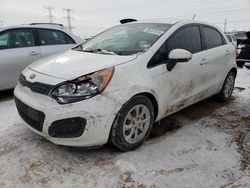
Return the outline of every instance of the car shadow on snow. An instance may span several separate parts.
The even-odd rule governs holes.
[[[205,100],[201,101],[186,108],[169,116],[154,124],[150,137],[150,139],[155,139],[163,136],[170,132],[175,131],[180,128],[192,122],[197,121],[207,116],[212,116],[215,111],[221,108],[226,106],[231,103],[235,100],[235,97],[230,97],[232,98],[228,101],[223,103],[222,102],[218,102],[215,97],[212,97]]]

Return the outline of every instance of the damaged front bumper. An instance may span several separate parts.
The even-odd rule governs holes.
[[[35,93],[28,88],[18,84],[16,87],[14,92],[16,104],[19,114],[26,123],[27,126],[34,132],[44,137],[54,143],[54,144],[70,146],[85,147],[98,146],[107,143],[111,127],[116,115],[121,107],[118,103],[102,95],[98,95],[88,100],[81,101],[76,103],[62,105],[58,104],[55,100],[47,96]]]

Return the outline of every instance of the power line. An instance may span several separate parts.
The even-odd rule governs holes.
[[[68,25],[68,29],[71,33],[73,31],[71,30],[75,27],[72,26],[71,20],[74,18],[71,16],[71,12],[73,12],[73,10],[71,9],[66,8],[68,9],[64,9],[62,10],[66,11],[67,16],[66,17]]]
[[[55,16],[53,14],[54,9],[55,11],[55,7],[48,6],[44,6],[44,9],[48,10],[48,15],[50,24],[51,23],[53,23],[53,19]]]

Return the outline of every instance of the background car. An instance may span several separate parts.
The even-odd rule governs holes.
[[[238,46],[236,50],[237,56],[236,58],[237,64],[240,68],[241,67],[245,65],[245,63],[250,63],[250,32],[246,32],[245,34],[247,38],[247,39],[241,41]]]
[[[63,25],[59,24],[52,24],[32,23],[34,24],[27,25],[4,27],[0,28],[0,89],[1,90],[13,88],[16,84],[19,76],[23,69],[31,63],[39,59],[43,58],[47,56],[66,51],[84,42],[84,40],[77,36],[71,33],[64,29]]]
[[[103,145],[109,141],[116,147],[123,151],[133,150],[148,138],[153,124],[163,118],[197,102],[217,94],[220,100],[225,101],[229,99],[233,91],[235,78],[237,73],[234,47],[226,40],[226,36],[215,26],[204,22],[173,20],[160,20],[156,19],[127,23],[108,29],[77,48],[66,52],[58,56],[40,60],[27,67],[22,73],[14,92],[16,104],[19,114],[31,130],[56,144],[62,145],[86,147]]]

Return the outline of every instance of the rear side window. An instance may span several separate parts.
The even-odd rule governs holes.
[[[224,37],[222,36],[220,32],[219,32],[215,29],[209,27],[205,27],[204,25],[203,30],[203,34],[205,45],[205,49],[209,49],[213,48],[226,44]]]
[[[151,59],[148,64],[148,68],[162,63],[168,59],[168,56],[169,52],[175,49],[184,49],[192,53],[192,54],[200,52],[202,50],[201,39],[200,31],[199,26],[188,26],[184,28],[183,28],[175,33],[167,39],[167,41],[163,43],[163,44]]]
[[[232,39],[230,35],[226,35],[229,41],[232,42]]]
[[[21,48],[24,47],[30,47],[35,46],[35,42],[33,32],[31,29],[18,29],[16,30],[11,30],[4,32],[3,31],[0,35],[0,49]]]
[[[40,44],[43,45],[51,45],[68,44],[73,44],[75,43],[68,35],[63,32],[55,30],[43,29],[38,29],[38,32],[40,40]]]
[[[235,43],[236,41],[236,39],[234,35],[232,35],[232,38]]]

